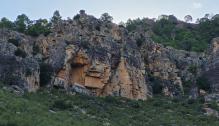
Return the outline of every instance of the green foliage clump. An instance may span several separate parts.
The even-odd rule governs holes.
[[[138,27],[143,28],[144,31],[147,31],[151,28],[149,26],[151,25],[147,23],[149,19],[145,18],[142,19],[142,20],[139,18],[138,18],[134,20],[129,19],[124,26],[126,26],[126,27],[129,32],[133,32],[133,31],[137,30]]]
[[[19,45],[19,41],[20,40],[16,39],[11,38],[13,39],[8,39],[8,42],[13,44],[18,47]]]
[[[14,22],[15,24],[15,30],[19,31],[17,32],[25,33],[26,29],[27,30],[29,23],[30,25],[30,19],[24,14],[20,14],[22,15],[18,15],[16,21]]]
[[[34,45],[33,48],[33,55],[35,55],[40,52],[40,47],[38,45]]]
[[[68,108],[72,108],[72,107],[70,103],[64,100],[58,100],[54,101],[54,104],[52,105],[52,109],[65,110],[70,109]]]
[[[218,102],[214,101],[210,101],[212,102],[208,103],[208,106],[213,109],[217,111],[219,111],[219,109]]]
[[[198,78],[197,81],[197,85],[199,89],[202,89],[206,91],[210,92],[210,87],[211,89],[210,84],[210,83],[206,77],[202,76]]]
[[[171,46],[175,48],[184,50],[188,51],[192,51],[203,52],[208,46],[208,44],[209,42],[203,40],[198,29],[194,24],[190,24],[183,22],[179,22],[179,24],[168,19],[163,19],[156,21],[155,24],[152,29],[154,33],[153,38],[156,42],[161,43],[167,46]],[[180,28],[179,25],[182,25]]]
[[[197,73],[197,72],[198,69],[196,65],[190,65],[188,69],[188,71],[194,75],[198,74]]]
[[[44,86],[48,84],[50,81],[52,77],[53,71],[53,69],[51,65],[45,63],[41,63],[40,68],[40,86]]]
[[[163,90],[163,86],[161,81],[159,81],[161,80],[155,77],[152,77],[154,76],[150,74],[149,76],[149,80],[152,84],[151,83],[152,89],[153,94],[161,94]]]
[[[0,22],[0,28],[5,28],[12,29],[14,27],[14,23],[6,18],[4,17],[3,17]]]
[[[141,37],[142,38],[138,38],[136,41],[137,46],[140,47],[141,47],[143,43],[145,40],[145,38]]]
[[[25,58],[27,55],[27,53],[21,49],[19,48],[15,51],[15,55],[20,57]]]
[[[27,68],[25,71],[25,75],[28,76],[30,76],[32,73],[31,69]]]
[[[53,16],[51,20],[51,23],[54,25],[58,24],[61,20],[62,18],[58,10],[56,10],[53,14]]]
[[[103,13],[100,18],[100,20],[102,20],[104,22],[112,22],[113,18],[112,16],[111,16],[107,13]]]
[[[8,29],[17,31],[31,36],[38,36],[42,34],[46,36],[47,35],[51,32],[51,27],[49,22],[45,19],[40,19],[35,21],[31,21],[28,17],[27,15],[23,14],[20,15],[19,14],[14,22],[13,22],[9,20],[6,18],[2,18],[0,22],[0,28],[6,28]],[[58,17],[57,18],[53,17],[52,20],[52,21],[56,22],[55,21]]]
[[[78,13],[77,15],[75,15],[73,19],[76,20],[77,20],[81,17],[80,16]]]
[[[34,24],[29,25],[27,31],[25,32],[29,35],[37,37],[38,36],[42,34],[46,36],[51,32],[50,30],[50,26],[48,25],[50,25],[46,19],[41,19],[37,20]]]
[[[90,49],[91,47],[91,46],[88,41],[84,40],[83,39],[80,43],[81,46],[85,49]]]

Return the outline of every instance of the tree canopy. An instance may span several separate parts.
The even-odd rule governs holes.
[[[146,31],[144,32],[150,31],[152,32],[151,36],[154,41],[160,43],[161,43],[166,46],[171,46],[175,48],[190,51],[202,52],[205,51],[213,38],[218,37],[219,33],[219,16],[215,15],[216,16],[212,16],[208,14],[207,14],[202,18],[198,19],[197,24],[191,23],[190,23],[192,20],[192,16],[188,15],[185,16],[185,22],[178,20],[175,16],[171,15],[167,16],[168,15],[163,15],[159,16],[158,20],[153,21],[153,20],[138,19],[132,20],[129,19],[126,23],[126,28],[131,32],[139,32],[138,29],[144,29],[141,31]],[[154,22],[152,23],[148,23],[152,21]]]
[[[134,20],[129,19],[126,23],[122,23],[118,26],[126,27],[129,32],[137,32],[142,34],[142,32],[149,33],[150,37],[156,42],[161,43],[166,46],[171,46],[175,48],[189,51],[193,51],[202,52],[206,50],[209,44],[213,38],[218,37],[219,33],[219,14],[213,15],[209,14],[205,14],[204,16],[196,21],[196,23],[191,23],[193,19],[191,15],[186,15],[184,18],[185,21],[181,21],[177,19],[174,15],[162,15],[155,19],[144,18],[142,19],[138,18]],[[51,31],[51,29],[61,22],[62,18],[59,11],[55,11],[50,21],[46,19],[30,20],[27,15],[24,14],[18,15],[15,21],[11,21],[5,17],[1,18],[0,23],[0,28],[5,29],[3,28],[14,30],[35,37],[41,35],[48,35]],[[100,20],[103,22],[110,23],[114,18],[107,13],[101,14]],[[136,39],[138,46],[141,46],[141,43],[145,40],[144,36],[140,36],[142,37]],[[73,20],[77,20],[79,16],[85,14],[85,10],[81,10],[79,15],[75,16]]]
[[[28,18],[29,17],[24,14],[20,14],[22,15],[18,15],[15,21],[13,22],[4,17],[0,20],[0,28],[5,28],[17,31],[31,36],[39,36],[40,34],[47,35],[51,32],[51,23],[49,22],[45,19],[41,19],[35,20],[33,21]]]
[[[56,24],[61,21],[62,18],[58,10],[57,9],[54,13],[52,18],[51,21],[53,24]]]
[[[113,18],[112,16],[111,16],[107,13],[103,13],[101,16],[100,20],[101,20],[105,22],[112,22]]]

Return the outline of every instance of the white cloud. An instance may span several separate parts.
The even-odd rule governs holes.
[[[202,8],[203,7],[202,3],[194,2],[193,4],[193,8],[198,9]]]

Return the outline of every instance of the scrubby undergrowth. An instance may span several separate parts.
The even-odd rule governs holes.
[[[43,90],[37,93],[29,94],[24,95],[26,96],[17,96],[7,91],[0,89],[0,126],[69,126],[161,126],[172,126],[170,125],[179,126],[195,126],[193,125],[201,126],[219,126],[219,120],[213,117],[207,117],[203,114],[202,109],[202,103],[198,100],[194,102],[182,99],[178,100],[157,96],[153,99],[146,101],[134,101],[122,98],[114,98],[110,97],[102,98],[91,97],[79,95],[68,95],[58,90],[54,90],[50,92]]]

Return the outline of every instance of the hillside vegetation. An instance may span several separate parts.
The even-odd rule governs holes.
[[[194,25],[194,23],[185,22],[178,20],[175,16],[171,15],[167,16],[168,15],[163,15],[158,19],[154,20],[146,18],[141,19],[129,20],[126,24],[127,29],[131,32],[141,32],[142,34],[147,33],[152,37],[154,41],[162,44],[166,46],[171,46],[175,48],[189,51],[204,52],[208,47],[208,46],[213,38],[218,37],[219,33],[219,20],[218,15],[211,17],[207,14],[202,18],[197,20],[197,21]]]
[[[35,94],[33,93],[22,96],[17,96],[14,94],[0,88],[0,126],[69,126],[161,126],[168,126],[172,125],[177,126],[205,126],[209,125],[214,126],[218,126],[219,122],[216,118],[203,115],[202,110],[202,100],[193,101],[193,102],[183,99],[171,99],[164,97],[156,96],[152,99],[147,101],[134,101],[122,98],[112,97],[99,98],[80,95],[72,95],[63,93],[61,90],[54,90],[50,91],[46,90],[42,90]]]

